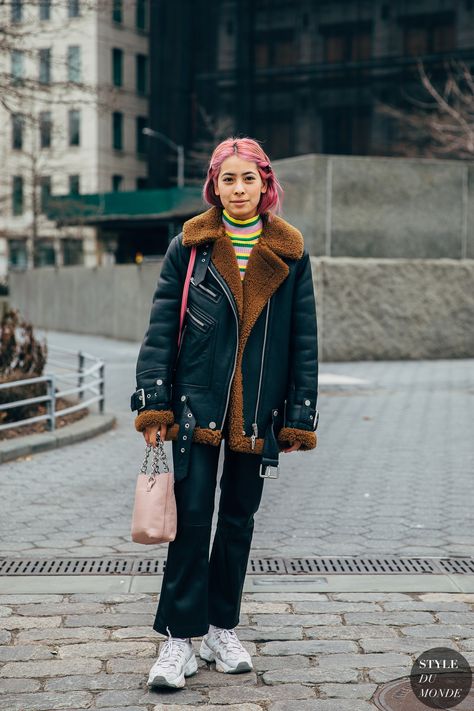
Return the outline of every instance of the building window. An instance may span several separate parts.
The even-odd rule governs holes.
[[[46,21],[50,20],[51,12],[51,0],[39,0],[39,19],[42,21]]]
[[[39,50],[39,82],[43,84],[51,84],[51,50],[48,48],[44,48]]]
[[[136,0],[136,15],[135,22],[137,30],[145,30],[147,26],[147,0]]]
[[[118,48],[112,48],[112,77],[113,85],[118,87],[122,86],[123,82],[123,51]]]
[[[347,23],[322,27],[321,29],[324,39],[324,61],[329,63],[356,62],[370,59],[372,54],[372,28],[370,23]]]
[[[322,112],[323,153],[350,155],[367,155],[370,145],[370,133],[371,119],[369,107],[351,107],[339,106]]]
[[[72,175],[69,175],[69,194],[72,195],[79,195],[80,193],[80,175],[76,174]]]
[[[143,132],[143,130],[147,125],[147,118],[139,116],[140,117],[136,117],[136,153],[142,155],[146,153],[146,137]]]
[[[113,148],[117,150],[123,150],[123,114],[120,112],[113,112]]]
[[[9,266],[14,269],[26,269],[27,265],[27,261],[26,242],[23,240],[9,240]]]
[[[114,22],[121,24],[123,21],[123,9],[122,4],[123,6],[122,0],[113,0],[112,18]]]
[[[79,265],[83,265],[83,245],[82,240],[71,238],[63,238],[61,242],[63,257],[63,264],[66,266]]]
[[[75,83],[79,83],[81,80],[81,48],[78,46],[72,45],[68,46],[67,55],[67,67],[68,81]]]
[[[422,55],[446,52],[455,49],[456,44],[455,39],[456,34],[455,27],[455,18],[454,13],[438,13],[440,14],[409,16],[399,18],[400,23],[403,25],[403,48],[405,56],[418,56]]]
[[[22,16],[23,4],[22,0],[11,0],[11,22],[18,23],[22,21]]]
[[[52,128],[52,115],[50,111],[44,111],[39,114],[40,148],[51,148]]]
[[[148,179],[145,177],[139,177],[137,178],[136,179],[136,190],[144,190],[148,188]]]
[[[23,147],[23,140],[24,118],[21,114],[13,114],[11,118],[12,122],[12,148],[16,150],[21,150]]]
[[[40,210],[43,214],[47,212],[48,203],[51,196],[51,176],[41,176],[39,181],[40,185]]]
[[[292,29],[284,29],[263,32],[259,32],[255,44],[255,63],[257,68],[264,68],[274,66],[286,66],[295,64],[297,59],[294,37],[294,33]]]
[[[35,267],[51,266],[55,266],[55,254],[54,245],[51,240],[39,240],[35,246],[34,263]]]
[[[21,83],[21,82],[24,77],[24,55],[23,51],[19,50],[12,50],[11,55],[11,70],[12,82],[15,84]]]
[[[147,94],[147,86],[148,82],[147,78],[148,70],[148,59],[146,55],[140,54],[136,54],[136,90],[138,94],[143,95]]]
[[[68,113],[69,144],[71,146],[80,146],[80,110],[70,110]]]
[[[123,176],[121,175],[116,174],[112,175],[112,190],[113,192],[117,192],[121,190],[121,186],[123,181]]]
[[[14,216],[18,216],[23,214],[24,201],[23,178],[22,176],[13,176],[12,189],[12,212]]]
[[[68,16],[71,18],[80,16],[80,0],[68,0]]]

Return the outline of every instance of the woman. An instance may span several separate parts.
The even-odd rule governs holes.
[[[316,313],[310,260],[300,232],[273,212],[279,211],[281,189],[268,158],[257,141],[249,138],[229,138],[214,148],[202,194],[211,208],[186,222],[168,247],[153,300],[149,326],[139,353],[136,370],[137,392],[132,395],[131,409],[138,411],[135,428],[144,434],[146,442],[156,446],[157,435],[172,442],[178,522],[177,538],[170,544],[153,630],[168,636],[149,675],[148,685],[184,687],[185,678],[198,670],[190,638],[201,636],[200,657],[215,662],[217,671],[232,673],[252,670],[252,660],[235,633],[254,526],[254,515],[259,508],[264,480],[278,463],[279,451],[311,450],[316,446],[318,365]],[[181,298],[192,245],[198,248],[188,299],[188,306],[179,353],[177,346]],[[217,527],[209,561],[209,547],[221,440],[225,445]]]

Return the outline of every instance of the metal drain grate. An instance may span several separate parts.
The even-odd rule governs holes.
[[[315,574],[319,575],[348,574],[370,575],[379,574],[474,574],[474,558],[406,558],[384,557],[303,557],[299,558],[250,558],[248,564],[247,573],[257,575],[267,574],[274,575],[290,574],[295,575]],[[162,575],[166,564],[163,558],[114,557],[102,558],[47,558],[35,559],[7,558],[0,558],[0,576],[61,575],[67,576],[82,575]]]

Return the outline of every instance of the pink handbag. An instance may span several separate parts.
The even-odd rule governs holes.
[[[157,443],[154,449],[151,474],[147,473],[148,460],[152,445],[147,443],[144,461],[137,479],[131,529],[131,535],[132,541],[143,544],[153,544],[166,543],[174,540],[176,536],[177,524],[177,513],[174,489],[174,473],[169,470],[162,440],[157,432]],[[193,246],[191,253],[182,296],[179,331],[178,336],[178,350],[181,340],[182,330],[187,304],[190,280],[194,265],[197,249]],[[160,473],[158,461],[161,457],[165,469]]]

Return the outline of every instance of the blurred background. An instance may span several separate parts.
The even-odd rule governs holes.
[[[323,357],[331,359],[468,356],[474,352],[470,290],[474,249],[472,199],[474,16],[473,0],[331,0],[193,0],[9,0],[1,3],[0,66],[0,278],[4,304],[9,300],[39,327],[141,340],[158,271],[146,264],[160,259],[186,219],[204,210],[201,189],[212,148],[229,134],[258,138],[270,158],[286,191],[283,216],[302,230],[313,261],[320,304]],[[353,327],[356,301],[378,327],[370,329],[371,347],[362,328],[363,344],[344,342],[345,312]],[[446,290],[455,289],[448,304]]]

